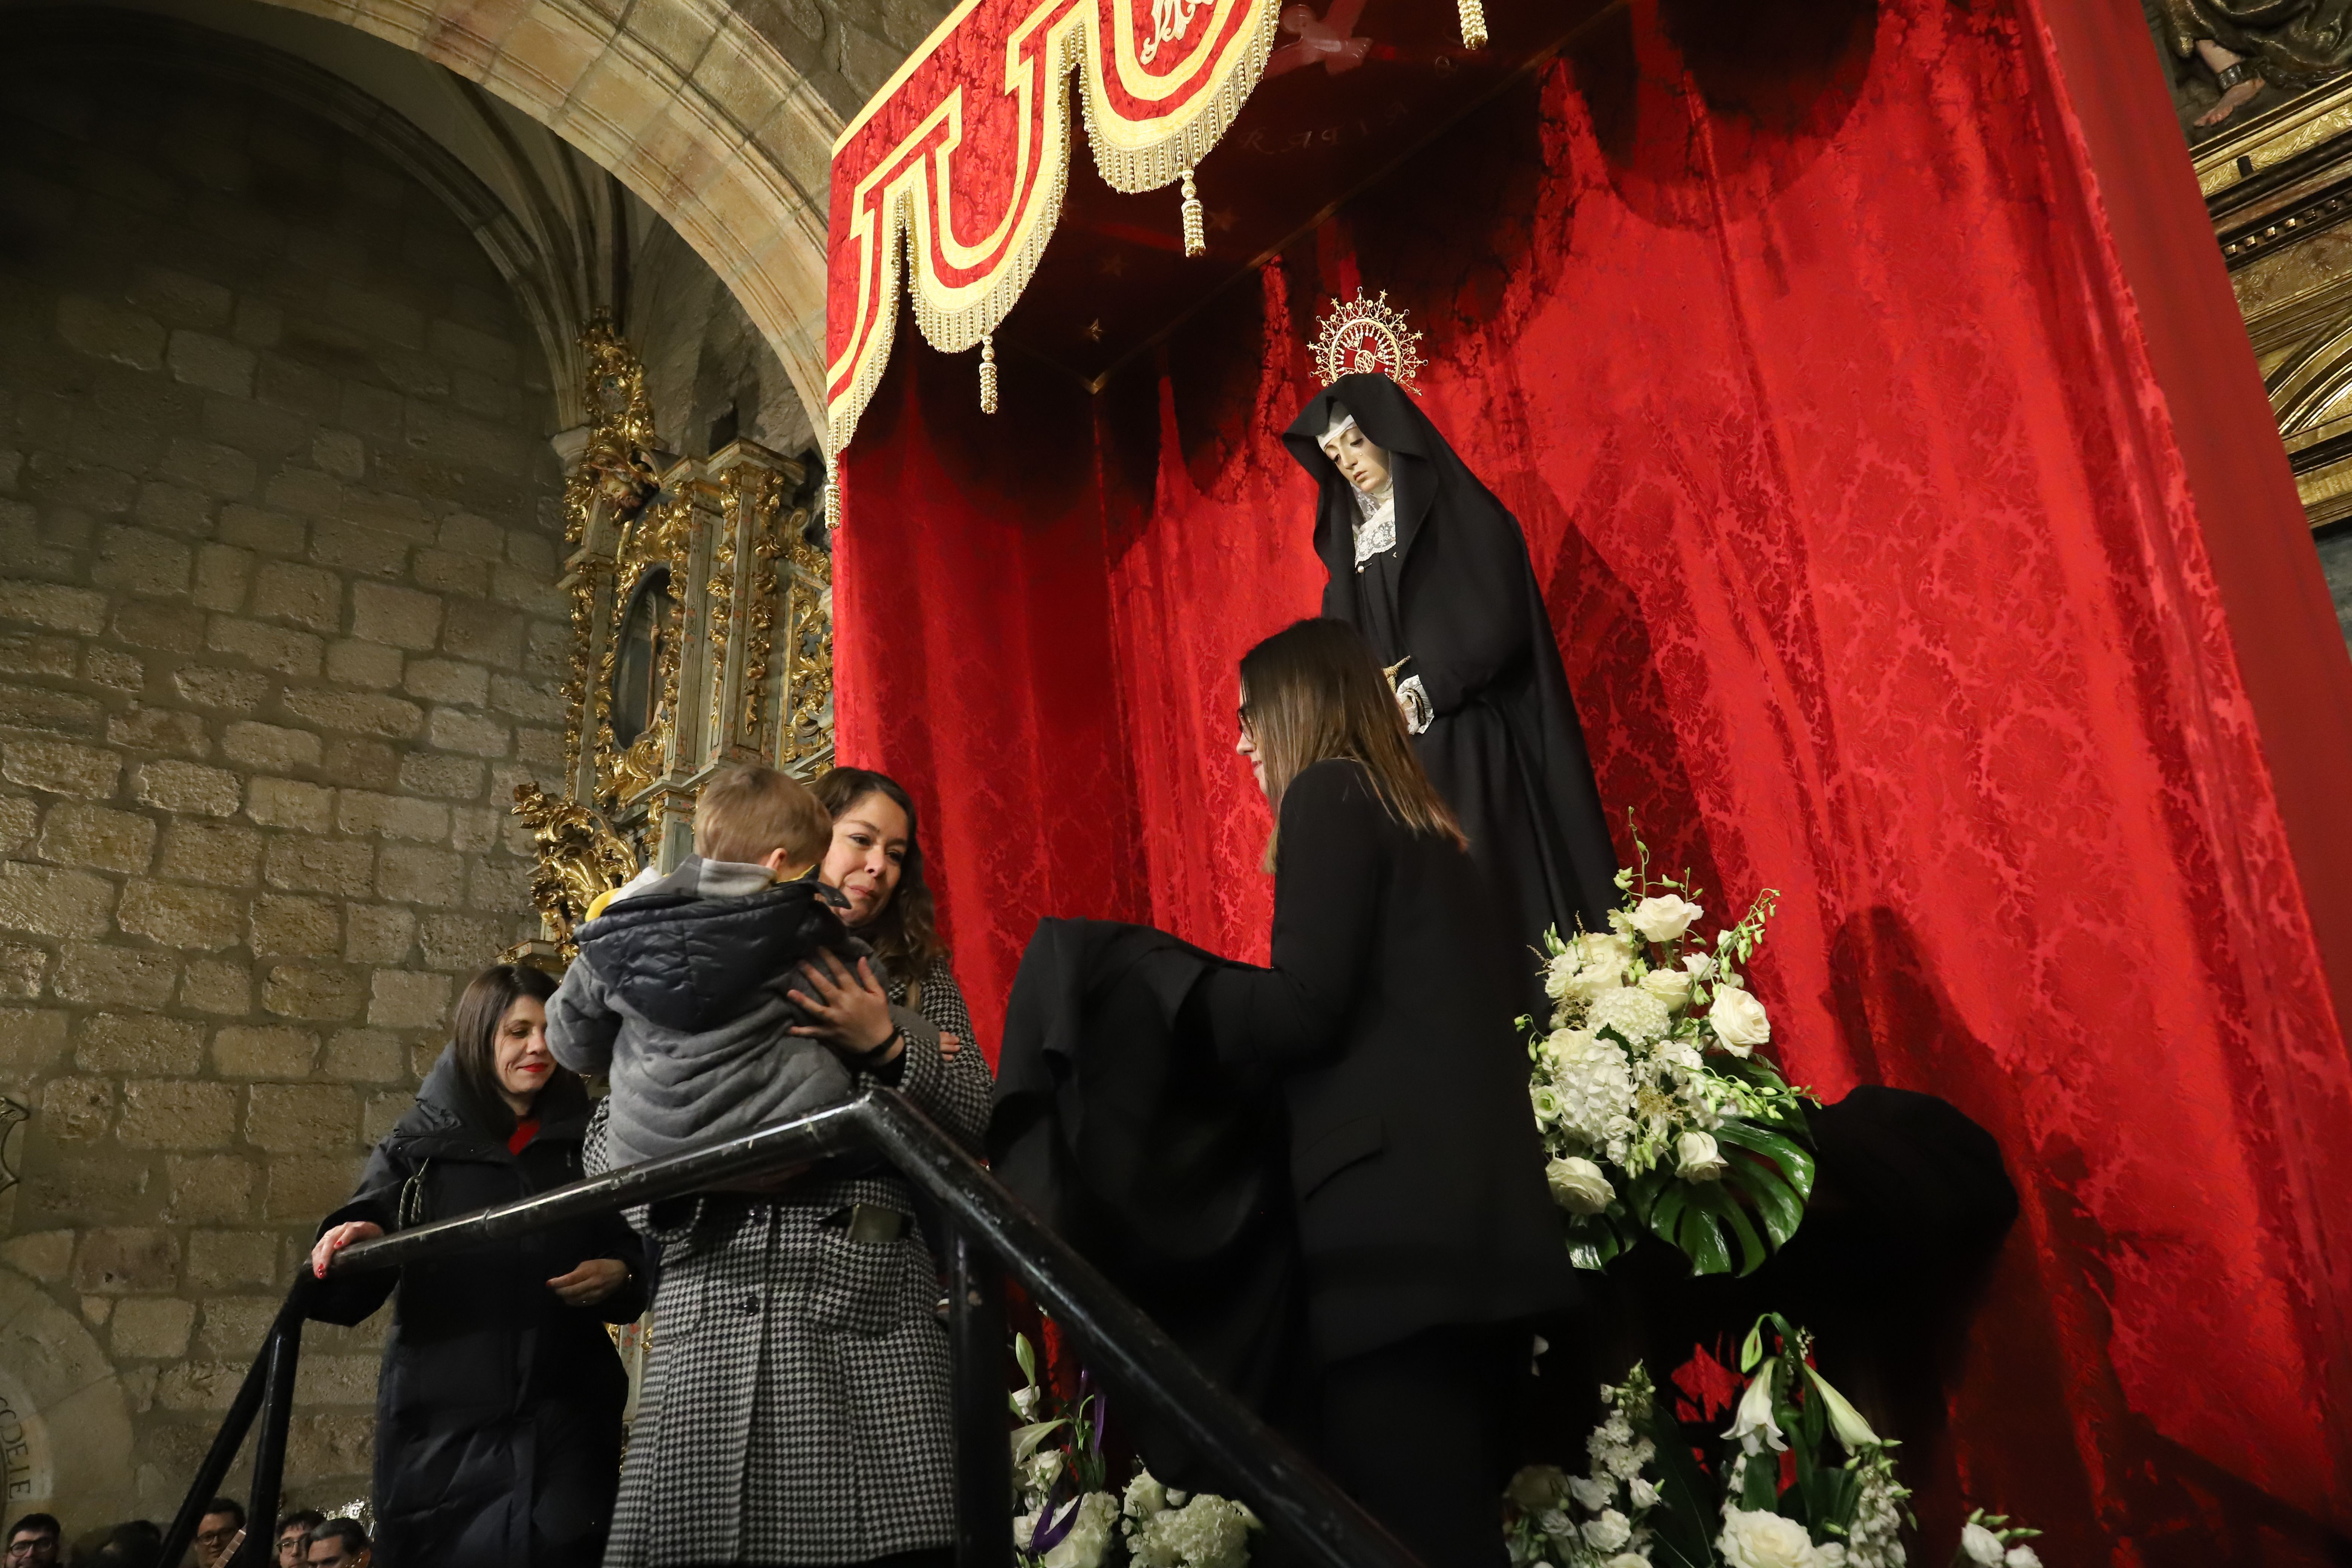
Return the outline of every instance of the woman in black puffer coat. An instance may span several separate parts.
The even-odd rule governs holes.
[[[592,1568],[602,1557],[617,1478],[627,1381],[604,1325],[635,1320],[645,1308],[642,1243],[616,1214],[530,1233],[519,1239],[402,1268],[316,1279],[310,1317],[356,1325],[394,1296],[394,1318],[381,1371],[373,1490],[376,1568]],[[373,1152],[353,1198],[323,1223],[311,1262],[317,1273],[337,1248],[357,1240],[509,1202],[578,1179],[590,1101],[579,1079],[556,1065],[545,1047],[544,1003],[554,983],[536,969],[499,964],[476,977],[457,1004],[452,1042],[427,1076],[413,1106]]]

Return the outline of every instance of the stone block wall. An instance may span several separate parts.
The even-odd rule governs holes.
[[[6,1149],[24,1179],[1,1197],[0,1406],[36,1420],[17,1512],[45,1463],[69,1530],[172,1510],[321,1215],[347,1195],[366,1147],[405,1109],[466,975],[535,929],[525,851],[505,810],[516,780],[559,773],[566,606],[554,589],[561,542],[548,386],[530,335],[477,242],[423,186],[356,138],[246,87],[45,62],[0,103],[0,1092],[34,1110]],[[295,1500],[329,1505],[364,1493],[381,1318],[358,1331],[315,1330],[307,1344],[289,1486]]]

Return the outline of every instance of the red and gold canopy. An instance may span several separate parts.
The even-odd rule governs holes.
[[[920,331],[941,352],[969,351],[987,338],[1097,391],[1114,373],[1344,199],[1434,139],[1580,30],[1622,15],[1623,0],[965,0],[845,131],[834,148],[830,203],[826,412],[832,452],[845,448],[889,360],[904,264]],[[1073,161],[1073,78],[1093,155],[1092,174]],[[1161,189],[1197,167],[1202,204],[1186,214]]]
[[[1068,84],[1076,74],[1095,165],[1113,190],[1136,194],[1172,184],[1225,133],[1265,64],[1275,33],[1277,0],[965,0],[845,132],[835,146],[831,184],[826,410],[835,451],[845,445],[887,363],[896,314],[903,236],[912,260],[914,309],[926,339],[945,353],[971,349],[1002,321],[1032,276],[1059,216],[1072,160]]]

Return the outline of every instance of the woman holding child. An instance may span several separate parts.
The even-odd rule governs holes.
[[[946,1339],[934,1310],[938,1277],[907,1184],[886,1166],[837,1161],[753,1190],[700,1194],[631,1214],[661,1251],[652,1347],[605,1562],[614,1568],[949,1563],[952,1532]],[[583,952],[552,1005],[551,1042],[562,1060],[613,1075],[614,1091],[590,1136],[590,1168],[656,1151],[663,1136],[695,1142],[803,1110],[876,1083],[895,1087],[954,1137],[977,1144],[992,1088],[932,924],[909,803],[889,780],[859,773],[811,792],[774,769],[736,766],[713,778],[697,804],[696,856],[665,877],[641,879],[578,932]]]

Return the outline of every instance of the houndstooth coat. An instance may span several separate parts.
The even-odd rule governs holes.
[[[940,1278],[904,1180],[887,1172],[824,1181],[774,1201],[716,1194],[631,1214],[662,1248],[649,1359],[623,1471],[604,1568],[711,1568],[719,1563],[820,1568],[950,1543],[953,1534],[947,1337],[936,1312]],[[924,1027],[908,1027],[898,1089],[950,1135],[976,1150],[987,1119],[992,1086],[960,991],[943,958],[925,973],[916,1002]],[[896,1241],[852,1242],[835,1216],[860,1203],[908,1216]],[[939,1034],[956,1033],[966,1044],[951,1062],[940,1055]],[[592,1169],[602,1163],[601,1116],[587,1152]],[[894,1003],[906,999],[902,981],[890,986]]]

